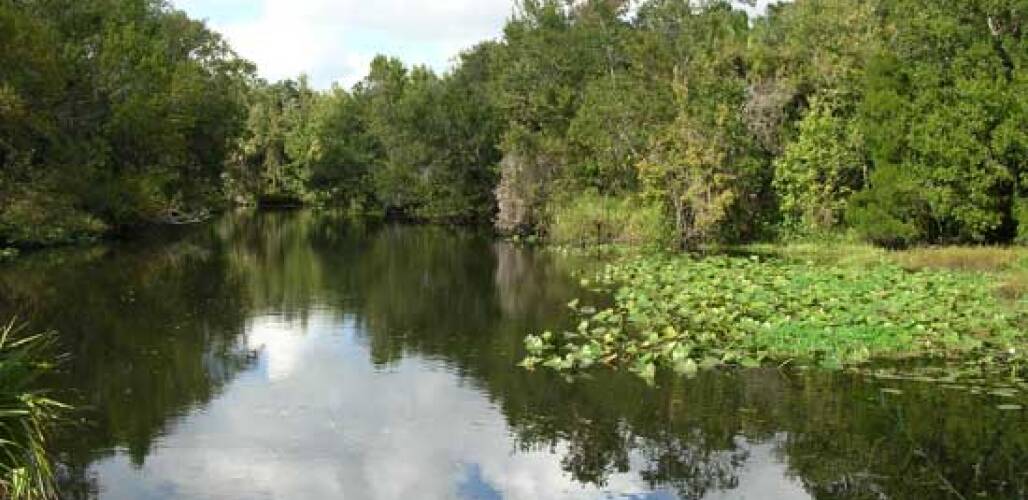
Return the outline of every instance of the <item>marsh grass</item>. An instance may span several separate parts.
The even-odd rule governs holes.
[[[787,243],[783,244],[775,243],[753,244],[727,248],[730,252],[744,254],[753,254],[767,257],[800,262],[805,262],[820,265],[865,266],[876,265],[890,261],[891,255],[886,251],[868,244],[840,241],[826,244],[819,242]]]
[[[574,196],[570,196],[554,205],[548,216],[547,239],[551,244],[585,247],[614,244],[644,246],[658,243],[663,236],[660,210],[632,197],[618,197],[604,196],[590,191]]]
[[[68,407],[46,396],[38,387],[39,377],[54,368],[53,357],[55,337],[51,334],[26,335],[13,321],[0,328],[0,498],[23,499],[44,499],[57,498],[54,469],[47,447],[51,430]]]
[[[982,246],[975,247],[963,246],[949,246],[947,247],[925,247],[893,252],[890,257],[905,268],[913,270],[932,269],[944,269],[966,271],[989,272],[1000,272],[1012,270],[1021,267],[1028,268],[1028,247],[1004,247]]]
[[[885,250],[868,244],[841,240],[830,242],[768,243],[754,244],[731,247],[735,252],[758,254],[792,260],[805,261],[826,265],[871,265],[886,262],[893,262],[909,270],[922,270],[926,269],[989,272],[998,272],[1021,268],[1028,269],[1028,247],[978,246],[957,246],[919,247],[903,250]]]
[[[996,287],[996,293],[1004,300],[1014,303],[1024,302],[1028,297],[1028,269],[1017,269],[1005,272],[999,275],[999,281]]]
[[[728,248],[731,252],[757,255],[824,266],[853,266],[870,267],[892,263],[909,271],[924,272],[954,271],[964,273],[985,275],[992,281],[994,294],[1009,303],[1015,303],[1028,298],[1028,246],[952,246],[922,247],[893,251],[881,249],[868,244],[838,239],[837,240],[793,243],[754,244]]]

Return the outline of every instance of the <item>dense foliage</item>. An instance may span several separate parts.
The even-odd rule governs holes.
[[[443,74],[381,55],[373,61],[366,77],[351,89],[313,90],[304,78],[273,83],[252,78],[252,66],[236,57],[218,35],[159,0],[7,0],[0,4],[0,197],[0,240],[10,246],[67,241],[104,230],[197,210],[225,198],[242,203],[338,205],[352,210],[431,220],[494,221],[501,231],[555,236],[564,241],[636,241],[642,233],[651,241],[678,246],[850,231],[886,247],[925,242],[1007,242],[1028,240],[1028,53],[1027,0],[799,0],[774,4],[758,17],[729,0],[518,0],[500,38],[466,50]],[[567,220],[591,220],[574,235]]]
[[[110,227],[122,227],[208,206],[220,197],[222,165],[245,116],[243,102],[253,65],[237,58],[220,36],[159,0],[6,0],[0,3],[0,208],[0,242],[17,245],[52,244],[90,236]]]
[[[563,242],[648,241],[693,248],[704,243],[855,230],[863,238],[890,247],[926,242],[1007,242],[1024,237],[1026,136],[1024,19],[1028,6],[1024,1],[800,0],[772,6],[764,16],[751,17],[738,4],[713,0],[586,1],[520,0],[499,41],[486,43],[464,53],[455,68],[443,76],[384,57],[375,60],[366,79],[350,91],[312,92],[301,82],[258,86],[251,107],[249,134],[236,177],[245,194],[340,204],[354,208],[426,218],[494,220],[500,231],[543,234]]]
[[[370,74],[350,91],[337,87],[327,92],[312,91],[303,77],[298,82],[258,83],[252,92],[248,125],[235,157],[229,164],[230,191],[237,200],[245,202],[331,204],[363,213],[388,213],[416,218],[487,222],[493,213],[494,166],[498,163],[499,117],[487,91],[493,45],[485,44],[462,55],[459,68],[441,77],[426,67],[406,68],[400,61],[382,56],[372,62]]]

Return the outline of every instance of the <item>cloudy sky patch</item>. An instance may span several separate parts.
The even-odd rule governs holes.
[[[238,52],[258,64],[261,76],[270,80],[295,77],[302,73],[308,74],[316,86],[325,88],[336,82],[349,87],[365,74],[372,58],[379,53],[397,56],[409,64],[425,64],[441,71],[447,69],[456,53],[480,41],[497,37],[512,11],[512,0],[435,0],[431,1],[379,0],[372,2],[349,0],[174,0],[174,4],[194,17],[206,19],[214,29],[224,34]]]
[[[294,78],[303,73],[308,75],[316,87],[326,88],[335,83],[348,87],[364,76],[373,57],[378,54],[397,56],[408,64],[425,64],[441,72],[448,69],[457,53],[484,40],[498,38],[505,22],[513,12],[513,0],[377,0],[373,2],[353,0],[172,0],[174,5],[194,17],[207,20],[214,29],[224,34],[238,52],[258,65],[261,76],[269,80]],[[759,0],[760,10],[771,0]]]

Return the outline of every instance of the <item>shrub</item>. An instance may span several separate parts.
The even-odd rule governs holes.
[[[845,210],[848,200],[854,191],[859,189],[864,180],[865,161],[860,152],[862,138],[846,119],[835,116],[831,107],[815,101],[811,111],[799,122],[799,135],[795,141],[787,145],[782,156],[774,162],[775,170],[773,184],[780,198],[780,205],[786,226],[806,232],[814,232],[835,228]]]
[[[6,201],[0,209],[0,242],[15,246],[40,246],[69,243],[86,239],[92,239],[108,229],[102,221],[73,207],[66,199],[51,193],[29,190],[12,195],[6,196]]]
[[[586,245],[616,243],[638,245],[657,244],[662,243],[666,234],[660,208],[640,201],[632,197],[613,197],[600,195],[591,191],[557,201],[549,212],[548,236],[551,242],[559,244]]]
[[[871,177],[871,187],[852,197],[846,219],[864,239],[877,245],[892,248],[903,248],[926,238],[928,214],[927,206],[920,194],[917,183],[907,174],[894,165],[878,169]]]

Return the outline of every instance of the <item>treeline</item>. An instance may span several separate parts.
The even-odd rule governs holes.
[[[59,228],[61,237],[101,226],[121,227],[168,212],[189,211],[221,201],[337,205],[359,212],[451,221],[493,221],[501,231],[542,234],[558,241],[656,241],[675,246],[850,232],[887,247],[923,243],[1028,241],[1028,0],[797,0],[770,7],[765,16],[751,17],[735,3],[715,0],[517,0],[501,38],[466,50],[445,75],[380,56],[366,78],[352,89],[312,90],[305,80],[265,83],[213,33],[157,0],[5,0],[0,6],[0,157],[4,170],[0,183],[0,238],[9,244],[42,240],[41,228]]]
[[[61,243],[152,220],[175,210],[198,210],[221,196],[223,166],[243,128],[253,65],[235,56],[221,37],[198,22],[156,0],[0,0],[0,240],[0,244],[29,245]]]
[[[495,168],[500,159],[499,140],[503,118],[492,98],[492,44],[462,55],[458,68],[441,77],[425,67],[407,68],[398,60],[381,56],[372,61],[369,75],[349,91],[337,87],[327,92],[312,91],[305,78],[271,84],[260,82],[251,91],[247,126],[227,170],[229,194],[239,203],[299,203],[342,206],[360,213],[385,213],[412,218],[466,222],[488,220],[496,210],[492,193],[497,179]]]

